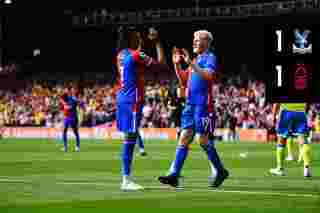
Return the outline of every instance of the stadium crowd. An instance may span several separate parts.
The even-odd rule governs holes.
[[[97,84],[94,82],[65,82],[61,84],[53,84],[43,81],[34,81],[23,89],[14,91],[8,91],[0,90],[0,106],[1,114],[7,126],[33,126],[62,127],[63,123],[63,115],[59,106],[59,97],[63,92],[66,87],[74,87],[78,88],[78,97],[85,105],[85,109],[79,109],[80,125],[83,127],[90,127],[102,124],[111,124],[115,119],[115,96],[116,88],[108,84]],[[248,85],[241,87],[230,85],[216,84],[213,88],[217,116],[216,127],[221,128],[230,128],[234,127],[243,128],[271,128],[273,124],[272,108],[271,105],[266,103],[265,86],[262,82],[256,81],[249,81]],[[145,88],[145,98],[146,102],[143,111],[142,127],[175,127],[176,123],[175,121],[179,108],[176,103],[177,95],[177,88],[171,85],[169,81],[164,81],[160,83],[148,82]],[[311,106],[309,118],[315,119],[316,111],[314,107]]]
[[[63,126],[63,115],[60,109],[59,100],[60,95],[63,93],[65,88],[76,87],[80,88],[78,95],[79,98],[86,106],[84,110],[79,108],[79,115],[82,127],[89,127],[114,120],[115,102],[114,89],[109,85],[94,85],[89,82],[81,82],[88,86],[82,87],[75,86],[74,83],[67,82],[63,84],[51,85],[48,82],[34,81],[26,87],[26,88],[14,91],[0,91],[1,98],[0,103],[0,107],[4,117],[5,124],[9,126],[36,126],[59,127]]]
[[[9,64],[11,65],[1,66],[0,64],[0,75],[5,75],[9,73],[15,72],[17,69],[16,65],[14,64]]]

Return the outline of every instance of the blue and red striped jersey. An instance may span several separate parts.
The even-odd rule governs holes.
[[[213,104],[213,98],[212,94],[213,80],[209,81],[202,78],[199,74],[195,72],[190,67],[186,70],[178,70],[177,74],[182,85],[182,86],[186,88],[187,103],[194,105],[207,105],[211,107]],[[200,68],[204,69],[208,72],[213,74],[216,72],[217,66],[216,62],[216,58],[214,54],[208,51],[207,51],[202,54],[197,56],[194,61]]]
[[[152,58],[140,51],[128,49],[123,49],[118,53],[117,58],[117,67],[119,75],[118,83],[119,87],[117,94],[117,103],[143,103],[144,99],[144,76],[145,68],[156,62]]]

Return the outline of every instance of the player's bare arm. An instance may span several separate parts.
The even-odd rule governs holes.
[[[279,103],[275,103],[274,105],[273,103],[273,110],[272,108],[273,115],[279,114],[278,113],[280,109],[280,104]]]
[[[149,31],[148,38],[155,43],[157,55],[158,61],[160,64],[164,64],[165,62],[165,57],[164,50],[161,43],[158,31],[153,28],[150,28]]]
[[[274,105],[273,103],[272,112],[273,116],[274,126],[276,124],[277,118],[280,108],[280,104],[279,103],[275,103]]]
[[[187,71],[182,71],[181,64],[180,64],[182,60],[182,53],[181,55],[180,50],[175,47],[174,47],[172,51],[172,59],[176,75],[179,81],[179,85],[184,88],[186,85],[187,80],[189,72]]]
[[[165,62],[165,57],[164,50],[161,43],[158,32],[154,28],[150,28],[149,31],[148,38],[154,43],[156,47],[157,57],[157,61],[156,61],[151,57],[147,55],[143,54],[141,58],[144,60],[146,65],[149,66],[153,64],[155,64],[159,63],[160,64],[164,64]]]

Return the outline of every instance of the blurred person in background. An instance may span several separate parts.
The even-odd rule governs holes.
[[[163,104],[165,103],[161,103],[160,106],[160,112],[159,110],[160,116],[160,121],[159,128],[167,128],[169,125],[169,115],[167,107]]]
[[[78,152],[80,151],[80,137],[78,129],[79,125],[78,124],[79,122],[78,117],[78,113],[77,109],[78,105],[80,105],[84,108],[84,104],[79,102],[77,98],[73,95],[73,90],[70,91],[70,90],[66,88],[61,98],[60,97],[61,109],[63,110],[64,118],[63,140],[64,144],[64,151],[66,152],[68,151],[68,147],[67,132],[69,127],[71,127],[74,133],[76,138],[76,142],[75,151]]]
[[[176,128],[177,132],[177,139],[181,138],[180,137],[181,131],[181,118],[182,112],[184,108],[185,104],[185,98],[183,92],[183,88],[179,87],[176,90],[176,97],[174,96],[169,98],[168,105],[169,110],[170,114],[171,122],[171,127],[172,127]]]
[[[145,106],[144,106],[142,111],[143,117],[142,126],[144,127],[148,127],[150,122],[152,122],[152,118],[154,113],[152,101],[151,99],[147,99],[146,102]]]
[[[288,137],[296,136],[299,144],[303,145],[302,150],[302,156],[304,164],[304,168],[303,172],[305,177],[311,177],[311,151],[310,142],[308,138],[310,131],[308,127],[308,123],[306,113],[309,105],[305,103],[282,103],[280,104],[274,104],[273,111],[275,117],[279,115],[279,120],[277,124],[278,143],[277,144],[277,153],[276,157],[277,161],[277,167],[269,170],[272,175],[283,176],[285,175],[284,164],[284,153]]]
[[[0,102],[0,138],[1,140],[6,129],[5,128],[5,113],[6,107],[4,102],[4,98],[1,97]]]
[[[45,124],[45,113],[43,109],[43,107],[44,106],[40,105],[39,109],[34,112],[35,124],[37,126],[44,126]]]
[[[229,141],[236,141],[238,137],[237,136],[237,130],[236,132],[237,126],[237,119],[235,115],[232,111],[230,111],[229,118],[229,126],[228,137]]]

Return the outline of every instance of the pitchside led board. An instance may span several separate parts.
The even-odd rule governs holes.
[[[274,103],[283,103],[320,102],[320,78],[319,71],[320,57],[316,58],[317,54],[319,57],[320,50],[319,46],[320,42],[320,34],[318,29],[313,25],[277,25],[265,25],[265,37],[266,65],[265,70],[267,73],[267,101]]]

